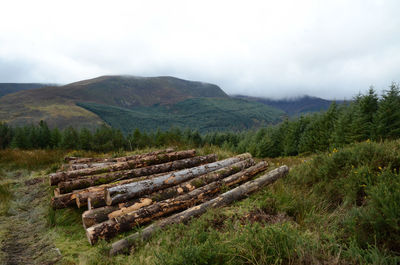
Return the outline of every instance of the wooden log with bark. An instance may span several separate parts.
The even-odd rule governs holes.
[[[252,157],[248,152],[234,157],[219,161],[188,169],[182,170],[172,174],[167,174],[163,176],[149,180],[145,180],[133,183],[112,187],[105,190],[105,197],[107,205],[111,205],[146,195],[154,192],[158,190],[164,189],[194,178],[201,175],[227,166]]]
[[[140,231],[133,234],[112,244],[109,254],[111,256],[128,252],[130,248],[139,242],[149,240],[155,232],[164,229],[170,225],[188,221],[193,218],[205,213],[208,209],[213,208],[221,207],[243,198],[249,194],[259,190],[269,184],[284,176],[288,173],[289,169],[286,165],[276,169],[256,179],[243,184],[236,188],[222,194],[215,198],[181,212],[175,214],[169,217],[163,219],[148,226]]]
[[[195,149],[191,150],[181,151],[158,154],[147,155],[141,156],[135,160],[131,160],[124,162],[119,162],[105,167],[87,168],[78,170],[59,172],[54,173],[49,176],[50,181],[50,185],[56,185],[60,182],[69,180],[84,176],[104,173],[124,170],[154,165],[171,161],[187,158],[195,156]]]
[[[151,199],[152,202],[156,202],[171,198],[186,193],[215,181],[236,173],[244,169],[254,165],[254,160],[250,158],[212,172],[205,174],[183,183],[153,193],[143,198],[130,200],[130,201],[122,203],[116,205],[100,207],[95,209],[90,209],[82,214],[82,222],[85,228],[85,229],[98,223],[105,221],[110,218],[120,215],[125,212],[128,212],[133,210],[132,206],[136,207],[137,203],[141,203],[146,198]]]
[[[110,187],[114,185],[119,185],[122,183],[124,184],[151,178],[161,176],[165,174],[165,173],[158,174],[147,176],[135,179],[125,180],[118,182],[88,188],[80,190],[76,190],[70,193],[62,194],[57,194],[57,189],[53,190],[56,196],[51,199],[51,206],[55,209],[60,209],[75,206],[81,207],[87,205],[88,198],[91,196],[95,197],[98,196],[100,200],[104,202],[100,205],[105,206],[104,196],[104,192],[105,188]]]
[[[69,171],[83,169],[87,168],[100,167],[104,167],[108,166],[112,164],[114,164],[114,162],[102,162],[100,163],[78,163],[70,164],[68,168]]]
[[[104,239],[108,240],[121,232],[130,231],[133,227],[147,223],[155,219],[169,214],[174,212],[183,210],[209,199],[221,191],[222,188],[229,187],[248,180],[253,176],[265,170],[269,164],[264,161],[223,179],[212,182],[202,187],[193,190],[185,194],[169,199],[155,203],[145,207],[134,205],[130,207],[129,212],[120,211],[112,213],[107,216],[111,219],[95,225],[86,229],[86,234],[90,243],[92,244],[96,243],[99,239]]]
[[[79,189],[83,189],[91,186],[95,186],[109,183],[120,180],[135,178],[143,176],[152,175],[165,172],[173,171],[192,167],[197,166],[204,163],[208,163],[216,161],[216,155],[210,156],[201,156],[188,158],[145,167],[137,168],[129,170],[109,173],[84,177],[58,183],[58,190],[60,194],[67,193]]]
[[[174,150],[174,148],[168,148],[164,150],[158,150],[142,154],[133,155],[115,158],[93,158],[85,157],[87,158],[75,157],[65,157],[64,160],[69,163],[72,164],[82,164],[93,163],[114,162],[122,162],[130,160],[134,160],[141,157],[149,155],[153,155],[171,152],[175,151]]]
[[[76,196],[76,203],[79,208],[86,205],[90,205],[88,209],[104,206],[106,205],[104,194],[106,188],[110,188],[116,186],[132,183],[145,179],[150,179],[162,176],[166,174],[171,174],[181,169],[194,167],[202,164],[215,162],[218,157],[214,154],[204,156],[200,156],[188,159],[174,161],[169,164],[170,171],[151,175],[151,177],[147,178],[141,177],[141,179],[136,178],[123,180],[116,182],[99,186],[90,187],[84,192],[79,192]],[[88,203],[90,200],[90,204]]]

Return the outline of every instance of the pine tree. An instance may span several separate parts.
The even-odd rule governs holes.
[[[382,140],[383,139],[394,139],[400,137],[400,93],[399,86],[393,82],[389,89],[390,90],[385,91],[378,105],[378,109],[375,121],[376,126],[377,138]]]
[[[61,147],[64,149],[77,149],[79,146],[79,136],[77,132],[74,128],[70,126],[63,131],[61,143]]]
[[[92,134],[87,128],[83,128],[80,130],[79,137],[79,145],[81,149],[86,150],[91,150],[92,148],[93,135]]]
[[[13,137],[13,132],[12,128],[5,123],[0,122],[0,149],[4,149],[10,147],[11,142]]]

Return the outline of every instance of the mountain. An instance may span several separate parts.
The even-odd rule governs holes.
[[[131,128],[148,129],[165,129],[172,125],[194,128],[204,131],[219,129],[240,129],[256,127],[260,125],[273,123],[278,121],[284,113],[271,107],[255,102],[230,98],[222,89],[213,84],[183,80],[173,77],[102,76],[97,78],[82,81],[56,87],[47,87],[21,91],[3,96],[0,100],[0,120],[13,125],[20,125],[38,122],[43,119],[52,127],[65,128],[69,126],[94,128],[105,122],[128,132]]]
[[[327,110],[332,103],[334,102],[333,100],[328,100],[316,97],[306,96],[299,97],[291,99],[281,99],[277,100],[266,98],[245,96],[241,95],[234,95],[233,97],[261,103],[284,111],[288,116],[298,116],[312,112],[317,112]],[[341,101],[335,101],[338,104],[345,102],[340,100]]]
[[[276,123],[281,120],[284,112],[257,102],[252,102],[240,99],[224,98],[193,98],[169,105],[156,105],[129,109],[92,103],[79,103],[77,104],[96,114],[113,127],[121,129],[125,133],[131,132],[136,128],[148,131],[153,131],[157,129],[165,130],[171,127],[189,128],[204,132],[233,130],[235,131],[259,127],[265,125]]]
[[[0,97],[4,96],[5,95],[17,92],[22,90],[26,90],[39,88],[47,86],[49,86],[49,84],[35,83],[0,83]]]

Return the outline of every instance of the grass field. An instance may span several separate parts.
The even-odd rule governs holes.
[[[109,243],[103,241],[94,247],[90,247],[81,224],[81,211],[76,209],[53,210],[48,206],[52,191],[48,185],[46,174],[56,169],[66,151],[3,151],[0,155],[0,196],[2,204],[0,220],[0,256],[5,264],[15,261],[22,263],[93,264],[399,264],[400,238],[400,140],[382,143],[363,142],[341,149],[305,157],[287,157],[267,159],[271,169],[285,163],[291,167],[291,173],[284,178],[241,201],[225,208],[212,210],[186,224],[175,225],[155,235],[151,240],[136,247],[129,256],[107,257]],[[198,150],[200,154],[216,152],[221,159],[235,154],[213,147],[207,147]],[[74,155],[97,155],[75,151]],[[130,233],[118,236],[116,240]],[[38,158],[33,161],[29,156]]]

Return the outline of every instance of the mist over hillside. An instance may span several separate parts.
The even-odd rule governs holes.
[[[51,84],[37,83],[0,83],[0,97],[4,96],[5,95],[17,92],[22,90],[26,90],[35,89],[47,86],[51,86]]]

